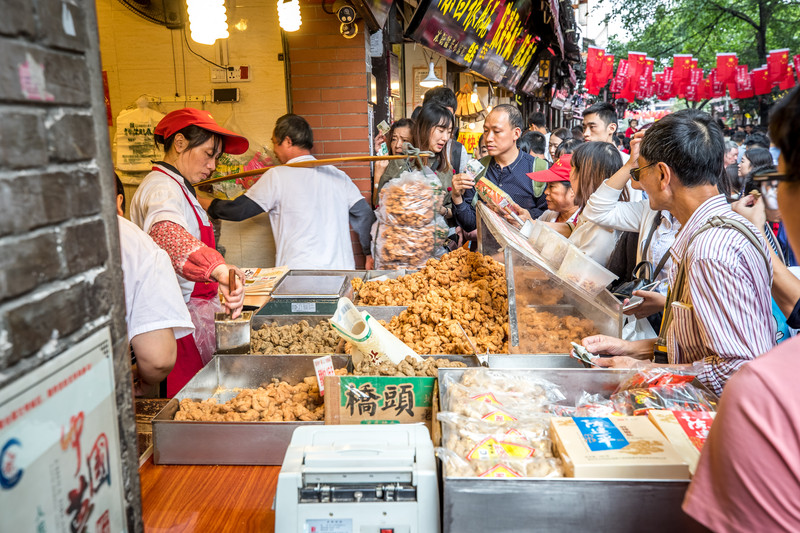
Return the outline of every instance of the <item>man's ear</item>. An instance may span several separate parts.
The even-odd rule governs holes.
[[[286,143],[286,148],[291,148],[293,145],[293,143],[290,137],[286,136],[281,140],[280,144]]]
[[[521,137],[522,133],[521,128],[514,128],[513,131],[513,138],[515,141],[519,139]]]
[[[616,132],[618,125],[616,122],[613,122],[609,124],[608,127],[611,128],[611,133],[613,134]]]
[[[660,162],[656,165],[660,173],[659,180],[659,188],[661,191],[665,191],[670,188],[670,186],[676,178],[676,177],[672,169],[666,163]]]

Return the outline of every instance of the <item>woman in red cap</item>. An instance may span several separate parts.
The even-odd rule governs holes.
[[[221,288],[226,307],[236,318],[241,312],[244,296],[244,274],[236,267],[226,264],[224,258],[216,251],[213,229],[204,209],[198,203],[193,185],[210,177],[216,168],[217,160],[221,153],[240,154],[247,150],[249,143],[245,138],[220,127],[208,112],[186,107],[167,114],[154,129],[156,143],[164,146],[164,161],[156,162],[132,198],[131,219],[148,234],[169,255],[195,328],[195,332],[177,340],[178,348],[176,364],[167,378],[167,395],[172,398],[211,358],[215,350],[214,314],[220,307],[218,293]],[[235,269],[241,281],[234,287],[228,287],[228,273],[231,268]]]

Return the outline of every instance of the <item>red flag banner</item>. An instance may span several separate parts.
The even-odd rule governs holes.
[[[629,80],[628,87],[631,92],[635,92],[638,88],[641,81],[641,77],[644,72],[646,65],[646,54],[638,52],[628,52]]]
[[[692,68],[689,72],[689,79],[688,81],[689,85],[699,85],[703,79],[703,70],[698,68]]]
[[[751,78],[748,69],[748,65],[738,65],[736,68],[735,84],[736,84],[737,91],[741,92],[744,91],[752,90]]]
[[[674,68],[672,67],[666,67],[664,70],[663,87],[663,91],[659,94],[659,98],[663,100],[667,100],[675,95]]]
[[[679,84],[688,79],[689,73],[689,69],[691,68],[692,60],[692,56],[689,54],[677,54],[673,56],[674,79],[675,83]]]
[[[601,73],[599,77],[601,81],[601,85],[605,85],[605,83],[613,76],[614,64],[615,55],[606,54],[603,61]]]
[[[739,93],[737,89],[736,83],[728,83],[727,86],[730,96],[732,99],[736,99],[740,98]]]
[[[800,76],[800,54],[798,54],[794,56],[793,60],[795,73],[796,73],[799,78]]]
[[[711,97],[716,98],[720,98],[725,96],[725,83],[719,80],[719,74],[717,69],[712,69],[709,75],[709,79],[711,83]]]
[[[768,81],[770,84],[782,82],[786,75],[786,67],[788,66],[789,58],[789,49],[782,49],[780,50],[774,50],[770,51],[767,60]]]
[[[769,80],[769,73],[767,68],[762,67],[752,71],[753,78],[753,88],[756,95],[768,94],[771,89],[771,83]],[[784,76],[785,74],[785,68],[784,70]]]
[[[600,79],[598,75],[602,69],[603,58],[605,53],[604,49],[590,46],[588,49],[586,65],[586,86],[589,92],[596,95],[599,94]]]
[[[787,72],[785,78],[780,82],[779,89],[783,91],[791,89],[795,86],[795,82],[794,69],[790,64],[787,68]]]
[[[734,81],[736,69],[738,63],[738,59],[735,53],[718,53],[716,56],[716,78],[720,83],[725,84]]]

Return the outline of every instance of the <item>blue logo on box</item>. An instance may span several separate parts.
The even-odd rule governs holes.
[[[578,427],[591,451],[604,451],[621,449],[628,445],[628,441],[622,433],[613,423],[608,417],[572,417]]]
[[[23,474],[23,470],[17,466],[17,453],[11,448],[14,447],[22,448],[19,440],[15,438],[10,438],[4,445],[0,451],[0,488],[5,489],[11,489],[19,482]]]

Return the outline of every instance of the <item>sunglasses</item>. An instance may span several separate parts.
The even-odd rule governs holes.
[[[655,162],[642,167],[640,167],[633,169],[630,170],[630,174],[633,181],[639,182],[640,180],[640,175],[642,170],[657,164],[657,162]]]

